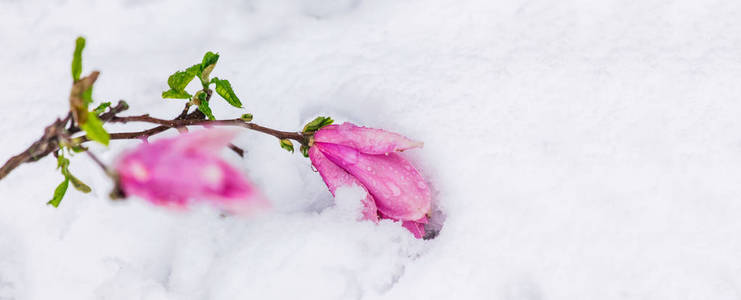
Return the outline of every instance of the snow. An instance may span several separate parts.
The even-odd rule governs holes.
[[[159,99],[169,73],[199,61],[205,50],[219,51],[222,57],[212,75],[230,80],[247,110],[233,110],[225,102],[213,104],[214,115],[225,118],[253,112],[257,124],[294,131],[317,115],[393,131],[425,143],[424,148],[404,152],[430,181],[447,221],[435,240],[417,241],[397,223],[356,222],[362,196],[358,189],[340,189],[335,201],[305,158],[284,152],[272,137],[244,131],[235,142],[249,151],[243,160],[225,150],[223,156],[249,175],[273,203],[273,211],[250,218],[225,218],[206,206],[182,213],[156,208],[137,199],[114,202],[106,198],[111,185],[93,163],[81,154],[72,158],[71,171],[94,188],[87,196],[72,190],[57,209],[44,205],[61,179],[51,158],[22,166],[0,183],[0,299],[523,299],[737,299],[741,288],[741,120],[741,3],[730,1],[540,1],[362,0],[80,1],[0,0],[0,80],[3,84],[0,159],[11,157],[34,141],[48,123],[65,112],[70,82],[69,66],[74,38],[81,33],[88,38],[83,69],[102,71],[93,96],[99,101],[125,99],[132,107],[129,113],[172,117],[181,111],[181,101]],[[107,163],[136,141],[114,142],[111,148],[93,147]]]

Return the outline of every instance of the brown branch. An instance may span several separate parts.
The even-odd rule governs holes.
[[[45,128],[44,133],[41,138],[36,141],[24,151],[10,158],[0,169],[0,181],[13,170],[22,164],[36,161],[58,150],[59,148],[59,138],[63,136],[67,137],[82,130],[78,127],[73,124],[75,123],[69,121],[73,119],[73,113],[70,111],[64,119],[58,119],[53,123]],[[102,121],[108,121],[117,114],[129,108],[127,103],[119,100],[118,104],[99,116]],[[69,128],[65,129],[65,126],[69,123]],[[97,77],[96,73],[93,77]],[[163,131],[168,128],[163,128]]]
[[[143,131],[110,133],[110,139],[115,140],[147,138],[173,128],[178,128],[190,126],[234,126],[241,127],[271,135],[279,139],[289,139],[297,141],[304,145],[308,144],[308,136],[300,132],[289,132],[276,130],[239,119],[217,120],[208,120],[200,110],[195,110],[189,114],[190,103],[186,104],[182,112],[174,120],[167,120],[150,117],[149,115],[118,117],[117,114],[128,109],[128,105],[123,101],[119,101],[117,105],[109,108],[107,112],[100,114],[99,119],[104,122],[109,123],[143,122],[161,125]],[[36,161],[59,149],[59,138],[63,136],[65,140],[82,130],[72,122],[73,116],[71,112],[63,119],[58,119],[53,123],[45,128],[44,135],[21,153],[10,158],[0,169],[0,180],[20,165],[24,163]],[[244,156],[244,150],[230,143],[229,148],[240,156]],[[69,139],[77,143],[82,143],[90,141],[85,135]],[[64,129],[69,122],[69,127]]]
[[[87,150],[89,149],[85,148],[84,151],[106,174],[110,176],[112,173],[108,166],[103,163],[96,155],[89,151]]]
[[[136,122],[143,122],[157,124],[171,128],[174,128],[188,126],[237,126],[268,134],[280,139],[291,139],[297,141],[302,144],[306,144],[308,142],[306,136],[300,132],[293,132],[281,131],[269,128],[253,123],[245,121],[241,119],[214,120],[198,119],[168,120],[156,118],[146,115],[121,117],[115,117],[109,120],[109,122],[117,122],[121,123]]]
[[[36,161],[50,154],[58,149],[58,137],[61,132],[64,132],[64,128],[66,124],[72,116],[68,114],[66,118],[62,120],[58,119],[53,123],[45,128],[43,135],[23,152],[10,158],[0,169],[0,179],[2,179],[10,173],[14,169],[23,163]]]
[[[228,147],[229,147],[229,149],[236,153],[238,156],[243,157],[244,157],[244,153],[245,151],[241,148],[235,145],[230,143]]]
[[[191,103],[189,102],[187,102],[182,112],[181,113],[176,119],[181,119],[185,118],[188,114],[188,112],[191,106]]]
[[[126,110],[130,107],[128,105],[124,100],[119,100],[116,106],[110,107],[107,112],[102,113],[97,117],[103,122],[107,122],[117,114]],[[70,124],[70,127],[66,130],[69,135],[82,131],[79,127],[74,124]]]

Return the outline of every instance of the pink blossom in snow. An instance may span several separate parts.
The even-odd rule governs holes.
[[[161,139],[151,143],[143,143],[133,150],[124,154],[117,162],[115,168],[118,174],[121,186],[125,194],[139,196],[157,205],[185,208],[191,201],[206,201],[232,213],[249,213],[255,210],[268,207],[268,203],[242,174],[219,157],[219,153],[233,138],[236,132],[219,129],[209,129],[182,134],[172,138]]]
[[[405,159],[398,152],[413,148],[421,147],[422,143],[416,142],[398,134],[382,130],[356,126],[350,122],[339,125],[331,125],[323,127],[315,133],[309,155],[313,165],[319,172],[332,194],[341,186],[357,185],[365,189],[368,193],[363,201],[363,218],[377,222],[381,218],[402,221],[402,226],[408,229],[417,238],[422,238],[425,234],[425,227],[431,207],[431,193],[425,181],[417,170]]]

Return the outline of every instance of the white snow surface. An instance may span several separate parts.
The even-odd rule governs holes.
[[[356,222],[363,191],[356,188],[341,189],[334,200],[307,158],[281,150],[274,138],[245,130],[234,143],[248,150],[243,160],[227,150],[222,155],[250,177],[274,205],[272,211],[249,218],[224,217],[207,206],[180,213],[155,207],[138,198],[115,202],[107,199],[112,184],[84,154],[72,157],[71,170],[95,189],[90,195],[71,190],[58,209],[45,205],[60,180],[53,157],[21,166],[0,183],[0,299],[698,299],[741,299],[741,46],[741,1],[628,1],[306,0],[200,1],[156,0],[82,1],[0,0],[1,89],[0,157],[4,160],[29,146],[54,118],[64,116],[71,79],[69,68],[75,36],[87,36],[83,72],[102,71],[93,95],[99,101],[125,99],[132,106],[128,114],[177,115],[184,102],[159,98],[169,74],[199,61],[205,50],[222,54],[213,75],[230,80],[247,107],[239,111],[218,100],[211,106],[218,118],[233,118],[250,111],[257,122],[278,129],[297,130],[318,114],[397,132],[425,143],[424,148],[405,152],[434,187],[435,201],[448,217],[438,238],[417,241],[397,223]],[[92,147],[108,163],[138,141],[114,141],[110,148]]]

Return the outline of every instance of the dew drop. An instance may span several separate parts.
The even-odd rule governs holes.
[[[138,161],[134,161],[130,164],[129,168],[134,178],[139,181],[145,181],[149,179],[149,173],[142,163]]]
[[[401,191],[399,187],[395,184],[390,182],[391,183],[387,183],[387,187],[391,190],[393,196],[399,196],[401,193]]]
[[[204,169],[202,174],[205,181],[214,184],[220,182],[223,178],[223,173],[221,169],[216,165],[212,165],[214,164],[208,166]]]

